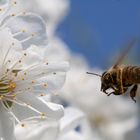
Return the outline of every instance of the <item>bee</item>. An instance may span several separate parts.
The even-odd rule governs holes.
[[[111,94],[116,95],[121,95],[125,94],[128,90],[129,87],[132,87],[129,93],[130,96],[133,101],[136,102],[136,100],[135,98],[138,87],[138,84],[140,84],[140,66],[128,66],[122,65],[120,64],[124,58],[130,50],[135,43],[136,43],[137,39],[134,39],[130,41],[127,46],[122,53],[115,64],[108,70],[106,71],[101,75],[95,73],[87,72],[87,74],[90,74],[95,75],[101,77],[101,91],[108,95],[109,97]],[[107,93],[108,88],[109,89],[112,89],[112,91],[111,93]]]

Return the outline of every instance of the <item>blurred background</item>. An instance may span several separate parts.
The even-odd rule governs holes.
[[[121,48],[129,39],[140,36],[140,0],[131,1],[133,0],[105,0],[107,1],[99,0],[90,0],[84,1],[86,0],[77,1],[71,0],[70,9],[69,13],[65,20],[61,24],[57,30],[57,34],[67,43],[70,49],[74,52],[80,53],[84,55],[89,64],[93,67],[98,66],[102,68],[108,68],[108,66],[112,65],[115,60],[116,56],[121,52]],[[133,59],[139,63],[139,47],[134,47],[128,58]]]
[[[79,0],[81,1],[71,0],[23,0],[23,4],[26,9],[41,15],[46,22],[48,41],[48,50],[47,59],[58,61],[64,60],[69,61],[71,67],[69,72],[67,74],[66,82],[62,90],[57,95],[52,98],[53,101],[58,102],[66,106],[72,106],[78,108],[84,112],[87,119],[79,125],[76,129],[83,138],[78,140],[140,140],[140,124],[139,120],[140,112],[139,108],[140,106],[139,90],[136,98],[137,102],[136,104],[130,99],[129,95],[123,96],[112,96],[108,97],[101,92],[100,91],[100,84],[101,86],[100,78],[95,76],[87,75],[85,71],[92,71],[101,74],[104,70],[109,68],[115,62],[125,46],[131,39],[140,37],[140,0],[127,0]],[[126,58],[124,64],[127,64],[140,65],[140,44],[138,42],[129,53]]]

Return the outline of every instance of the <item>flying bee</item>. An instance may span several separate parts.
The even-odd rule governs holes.
[[[136,42],[137,40],[135,39],[129,42],[129,43],[118,59],[116,63],[108,70],[106,71],[101,75],[94,73],[87,72],[87,74],[90,74],[95,75],[101,77],[101,91],[108,95],[109,97],[111,94],[118,95],[122,95],[126,93],[129,87],[132,87],[129,94],[131,98],[135,103],[136,101],[136,99],[135,98],[138,86],[139,83],[140,85],[140,66],[130,66],[120,65],[120,64],[126,55],[132,47]],[[107,93],[108,88],[114,90],[111,93]]]

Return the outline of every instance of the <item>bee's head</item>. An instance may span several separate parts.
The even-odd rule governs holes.
[[[101,80],[101,91],[105,92],[108,88],[109,89],[112,82],[111,74],[109,72],[105,71],[102,75]]]

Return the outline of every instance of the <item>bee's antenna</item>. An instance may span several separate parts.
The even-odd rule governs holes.
[[[100,75],[95,73],[87,72],[85,73],[89,74],[94,75],[101,77],[103,76]]]

